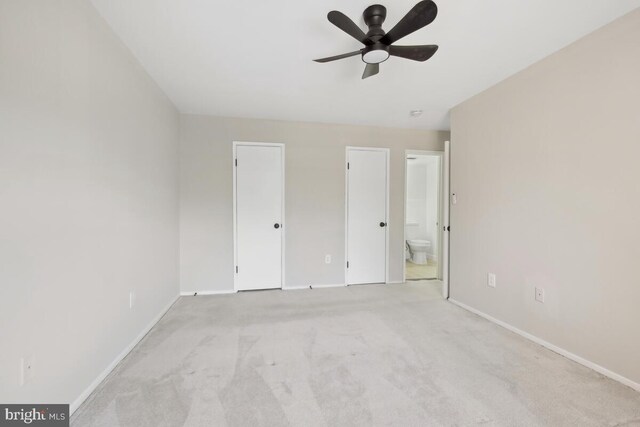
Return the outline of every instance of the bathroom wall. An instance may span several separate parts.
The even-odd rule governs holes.
[[[390,243],[390,281],[402,281],[404,265],[404,176],[405,150],[443,150],[443,142],[449,138],[448,132],[312,123],[186,115],[181,115],[180,241],[181,288],[183,292],[233,291],[233,220],[232,141],[280,142],[285,144],[286,204],[286,260],[285,275],[287,287],[344,284],[345,216],[345,166],[346,146],[390,147],[390,216],[389,221]],[[332,254],[332,264],[325,264],[325,254]]]
[[[440,158],[435,156],[429,156],[426,166],[426,222],[425,226],[426,234],[426,239],[431,242],[431,247],[428,253],[430,259],[437,259],[439,240],[439,229],[438,225],[439,217],[439,201],[440,169]]]
[[[427,165],[423,158],[416,156],[410,156],[416,159],[408,159],[407,164],[407,179],[406,234],[407,240],[416,239],[427,240]]]

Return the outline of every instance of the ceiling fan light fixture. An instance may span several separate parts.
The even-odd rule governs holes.
[[[362,59],[364,63],[371,64],[377,64],[381,63],[385,61],[389,58],[389,54],[388,47],[382,46],[375,46],[377,47],[366,48],[362,55]]]

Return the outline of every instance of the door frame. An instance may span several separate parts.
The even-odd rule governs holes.
[[[385,204],[386,227],[385,228],[385,284],[389,282],[389,249],[390,223],[389,219],[390,199],[390,149],[386,148],[351,146],[345,146],[345,161],[344,165],[345,175],[345,239],[344,270],[344,274],[345,286],[349,286],[347,262],[348,262],[348,243],[349,193],[349,169],[348,165],[349,161],[349,151],[371,151],[384,152],[386,156],[386,181]]]
[[[232,157],[231,162],[233,173],[233,224],[234,258],[232,267],[234,280],[234,291],[238,293],[236,267],[238,263],[237,221],[237,169],[236,165],[237,153],[237,146],[243,146],[277,147],[281,148],[281,157],[282,173],[281,190],[282,194],[281,211],[281,280],[280,289],[285,289],[285,236],[287,223],[285,217],[285,144],[281,143],[256,142],[238,141],[233,141],[232,146]]]
[[[450,141],[448,140],[444,142],[443,170],[442,168],[443,178],[443,223],[442,227],[443,233],[443,244],[442,257],[443,261],[442,278],[442,291],[444,299],[449,299],[450,293],[450,209],[451,205],[450,188],[450,170],[451,166]]]
[[[448,173],[448,169],[445,165],[445,151],[407,150],[405,150],[404,159],[404,184],[403,225],[403,240],[404,244],[403,257],[403,283],[406,283],[406,259],[404,259],[406,248],[406,231],[407,209],[406,210],[408,196],[407,185],[408,155],[422,155],[439,157],[440,167],[438,191],[438,249],[438,275],[437,280],[444,281],[448,267],[444,264],[449,262],[444,255],[445,245],[444,241],[445,235],[444,227],[448,226],[448,222],[445,217],[446,213],[445,204],[446,200],[444,196],[445,192],[445,174]],[[448,285],[443,285],[443,294],[448,296]],[[445,287],[447,287],[447,291],[445,292]]]

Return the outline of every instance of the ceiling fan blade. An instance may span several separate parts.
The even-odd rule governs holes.
[[[433,22],[437,15],[437,5],[431,0],[423,0],[418,3],[384,36],[379,41],[384,44],[389,45],[399,40],[409,34]]]
[[[352,20],[342,13],[338,11],[330,11],[327,16],[328,20],[337,27],[357,40],[364,44],[368,44],[368,40],[365,34],[362,29],[355,24]]]
[[[322,58],[318,59],[314,59],[315,62],[323,63],[337,60],[354,56],[360,54],[361,54],[361,50],[360,50],[352,52],[343,54],[330,57]]]
[[[419,45],[415,46],[389,46],[389,53],[390,55],[404,58],[416,61],[426,61],[434,55],[438,49],[438,45]]]
[[[379,64],[367,64],[364,71],[363,76],[362,74],[362,79],[364,79],[372,76],[378,74],[379,70]]]

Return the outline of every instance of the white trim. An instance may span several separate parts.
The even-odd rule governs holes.
[[[562,348],[548,342],[536,336],[521,330],[507,323],[458,301],[450,297],[448,301],[466,310],[498,325],[548,349],[573,361],[589,368],[611,379],[619,382],[635,390],[640,392],[640,384],[595,363],[581,357]]]
[[[442,229],[445,215],[444,208],[445,201],[443,196],[444,192],[444,177],[445,169],[444,165],[445,151],[405,150],[404,161],[404,191],[403,214],[403,281],[402,283],[406,282],[406,257],[405,259],[407,235],[406,237],[407,212],[406,209],[408,196],[407,191],[407,172],[408,156],[413,155],[434,156],[439,158],[439,162],[440,176],[438,186],[438,220],[438,228],[437,232],[439,233],[437,254],[431,253],[433,259],[442,259],[444,233]],[[444,272],[444,267],[441,263],[438,267],[438,275],[437,280],[443,280]],[[444,297],[447,298],[448,294]]]
[[[179,294],[182,296],[191,296],[210,295],[214,295],[233,294],[238,292],[235,290],[206,290],[204,291],[183,291]],[[196,294],[197,292],[197,295],[193,295]]]
[[[445,141],[444,146],[444,155],[442,161],[442,181],[443,197],[442,212],[443,212],[441,225],[442,229],[442,251],[440,255],[441,273],[441,277],[443,289],[443,298],[448,299],[450,295],[450,214],[451,209],[450,184],[450,168],[451,164],[450,147],[450,141]]]
[[[343,263],[344,271],[344,281],[346,285],[348,282],[348,269],[347,265],[348,261],[348,205],[348,188],[349,182],[348,178],[349,168],[349,157],[348,146],[345,152],[345,161],[344,165],[345,173],[345,188],[344,192],[345,198],[345,224],[344,247],[344,259]]]
[[[344,287],[348,286],[344,283],[340,284],[316,284],[310,285],[310,288],[312,289],[327,288]]]
[[[390,148],[369,147],[351,146],[345,146],[345,209],[345,255],[344,262],[345,286],[349,286],[348,279],[348,271],[347,267],[348,257],[348,203],[349,197],[348,193],[349,175],[349,170],[348,166],[349,160],[349,151],[373,151],[384,152],[386,156],[386,175],[385,214],[386,218],[385,237],[385,283],[389,283],[389,263],[390,251],[389,247],[390,235],[390,224],[389,220],[390,214],[390,177],[391,173],[390,168]]]
[[[407,282],[405,281],[390,281],[385,284],[403,284]]]
[[[235,290],[205,290],[203,291],[183,291],[179,294],[182,296],[189,297],[197,296],[206,295],[225,295],[239,293]],[[307,290],[319,288],[346,287],[347,285],[343,283],[339,284],[321,284],[307,285],[284,287],[282,289],[283,291],[296,290]],[[390,283],[402,283],[400,282],[387,282]],[[279,288],[273,288],[277,290]],[[197,292],[197,295],[193,294]]]
[[[236,182],[237,168],[235,163],[237,158],[236,153],[237,146],[244,146],[281,147],[281,161],[282,177],[281,190],[282,194],[281,211],[281,283],[280,288],[273,289],[283,289],[286,287],[285,280],[285,246],[286,238],[285,238],[287,222],[285,216],[285,182],[286,178],[285,171],[286,167],[285,162],[285,144],[281,143],[251,142],[243,141],[233,141],[232,146],[233,193],[233,231],[234,253],[234,263],[232,267],[234,278],[234,292],[238,292],[237,285],[237,279],[236,266],[238,265],[237,256],[237,193]]]
[[[70,415],[74,413],[85,401],[91,394],[106,378],[115,368],[134,348],[149,332],[169,310],[181,296],[176,295],[174,299],[165,307],[161,310],[132,342],[103,370],[92,382],[70,405]]]
[[[389,217],[390,219],[390,177],[391,173],[390,166],[390,158],[391,156],[390,149],[383,149],[386,153],[386,210],[386,221],[385,234],[386,244],[385,251],[386,249],[385,266],[385,283],[389,283],[389,269],[390,247],[390,226],[391,228]]]

